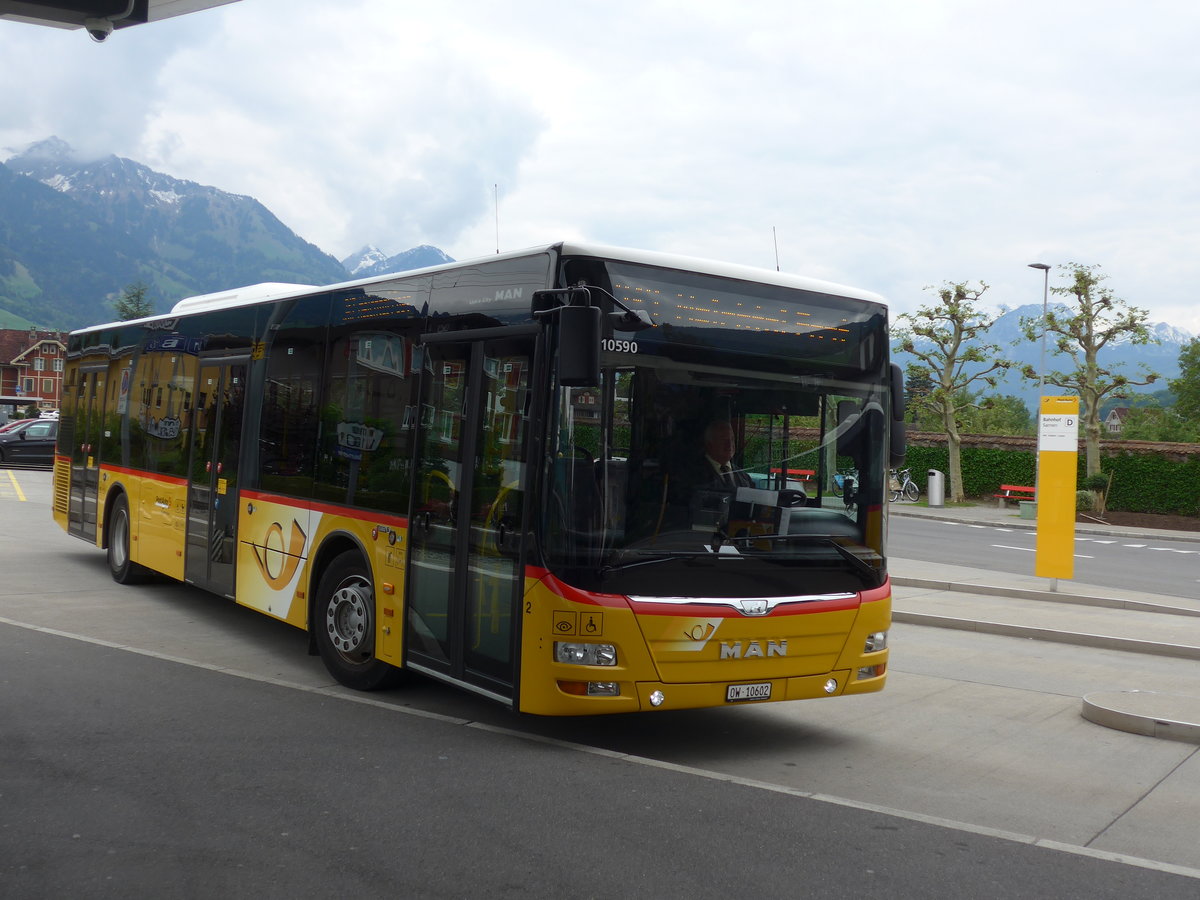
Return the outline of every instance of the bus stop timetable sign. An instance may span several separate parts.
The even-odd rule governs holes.
[[[1077,452],[1078,442],[1078,416],[1073,414],[1052,413],[1040,415],[1039,419],[1038,452],[1050,451]]]
[[[1078,448],[1079,397],[1074,396],[1042,396],[1040,406],[1038,441],[1037,525],[1035,576],[1055,579],[1070,579],[1074,577],[1074,550]]]

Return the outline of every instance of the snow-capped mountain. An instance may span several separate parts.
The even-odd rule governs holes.
[[[256,199],[173,177],[117,155],[83,160],[66,142],[54,137],[36,143],[0,163],[0,327],[78,327],[112,319],[111,301],[132,283],[143,282],[153,307],[161,311],[183,297],[259,282],[326,284],[453,261],[436,247],[423,246],[392,256],[368,246],[342,263],[296,235]]]
[[[341,262],[354,279],[394,273],[452,262],[455,260],[439,249],[430,245],[421,245],[391,256],[373,246],[366,246]]]
[[[366,245],[354,253],[341,260],[342,265],[351,277],[364,277],[364,273],[387,260],[387,254],[372,245]]]

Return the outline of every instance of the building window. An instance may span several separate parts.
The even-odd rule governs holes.
[[[53,359],[52,370],[55,372],[63,372],[64,361],[61,359]]]
[[[29,394],[33,394],[35,387],[35,383],[36,379],[32,377],[23,377],[23,388],[25,393]]]
[[[45,367],[45,361],[41,356],[33,358],[33,367],[34,371],[43,371]]]
[[[43,397],[52,397],[54,394],[54,381],[51,379],[42,379],[42,393]]]

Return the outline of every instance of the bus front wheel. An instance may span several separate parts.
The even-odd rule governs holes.
[[[107,561],[113,580],[120,584],[131,584],[140,583],[146,580],[149,570],[131,560],[131,536],[130,517],[127,497],[123,493],[115,498],[109,519],[107,539]]]
[[[397,678],[400,671],[374,656],[375,635],[373,590],[368,570],[357,552],[347,551],[334,558],[320,578],[312,625],[318,650],[326,667],[339,683],[354,689],[368,691],[390,686]]]

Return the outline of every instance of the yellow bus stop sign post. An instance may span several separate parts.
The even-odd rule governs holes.
[[[1042,396],[1040,403],[1038,438],[1038,464],[1036,550],[1035,573],[1037,577],[1072,579],[1074,574],[1074,564],[1078,446],[1079,398],[1075,396]],[[1057,590],[1056,580],[1050,590]]]

